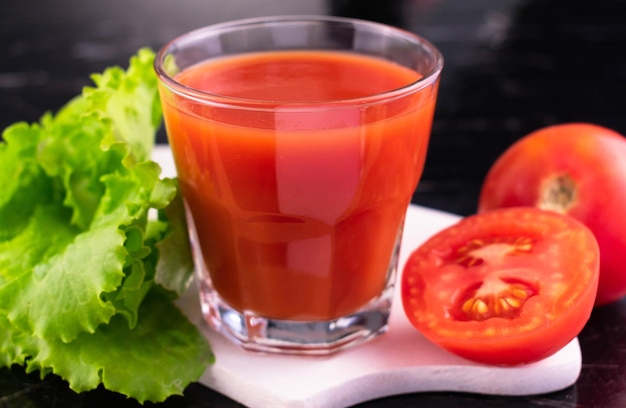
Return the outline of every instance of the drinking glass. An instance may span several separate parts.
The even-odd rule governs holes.
[[[443,59],[438,50],[425,39],[401,29],[362,20],[324,16],[275,16],[229,22],[198,29],[172,40],[159,51],[155,62],[166,128],[187,213],[203,316],[211,326],[245,349],[292,354],[329,354],[375,337],[387,330],[405,213],[422,172],[430,133]]]

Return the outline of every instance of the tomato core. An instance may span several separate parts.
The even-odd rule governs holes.
[[[456,262],[461,265],[467,267],[476,266],[487,262],[491,264],[501,264],[504,256],[522,254],[531,252],[534,240],[528,237],[496,237],[489,239],[473,239],[457,250],[457,257]]]
[[[482,321],[493,317],[513,319],[518,316],[525,302],[537,293],[537,288],[529,283],[511,279],[503,279],[493,276],[488,276],[482,281],[474,284],[462,291],[454,305],[449,311],[450,315],[460,321]],[[488,239],[473,239],[457,250],[455,262],[466,268],[477,267],[484,264],[492,265],[498,268],[506,269],[507,257],[531,253],[536,240],[529,237],[496,237]]]
[[[576,182],[567,174],[562,174],[553,177],[547,180],[541,191],[540,197],[536,206],[541,209],[554,211],[559,213],[566,214],[576,201],[578,192]]]

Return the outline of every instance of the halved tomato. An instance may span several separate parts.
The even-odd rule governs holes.
[[[599,250],[594,235],[586,226],[571,217],[531,207],[525,208],[520,207],[495,210],[468,217],[434,235],[411,254],[403,270],[401,285],[403,305],[408,319],[423,335],[434,343],[460,356],[482,363],[498,365],[515,365],[533,362],[546,358],[562,348],[578,335],[589,318],[593,307],[598,284],[599,270]]]

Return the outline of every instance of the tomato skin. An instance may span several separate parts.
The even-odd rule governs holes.
[[[413,252],[404,267],[401,279],[401,292],[404,310],[409,321],[430,341],[464,358],[486,364],[510,366],[535,362],[554,354],[578,335],[588,320],[594,305],[599,275],[599,249],[591,230],[571,217],[531,207],[518,207],[494,210],[464,218],[458,223],[437,233]],[[499,299],[518,293],[520,287],[529,289],[517,297],[513,314],[507,314],[490,306],[492,315],[481,319],[474,309],[464,307],[479,298],[488,299],[489,293],[497,293]],[[474,258],[467,262],[467,254]]]
[[[478,213],[504,207],[531,206],[557,211],[573,217],[589,227],[597,239],[601,251],[600,281],[595,305],[604,305],[626,296],[626,218],[623,214],[626,208],[626,139],[618,133],[603,127],[582,123],[570,123],[543,128],[531,133],[510,146],[495,162],[487,174],[481,190],[478,205]],[[566,188],[576,190],[570,206],[564,207],[555,208],[541,198],[546,196],[551,180],[563,175],[572,184]]]

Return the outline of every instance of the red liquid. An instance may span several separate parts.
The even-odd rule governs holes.
[[[322,320],[335,318],[358,310],[382,291],[405,212],[422,171],[434,110],[436,83],[421,91],[386,102],[369,105],[346,103],[340,108],[325,101],[363,97],[403,87],[419,79],[418,73],[382,60],[345,53],[297,51],[253,54],[207,62],[183,71],[176,79],[185,85],[213,93],[271,102],[274,108],[263,112],[248,109],[254,102],[239,102],[244,108],[232,109],[191,102],[162,88],[164,114],[183,193],[212,284],[223,299],[239,311],[250,310],[265,317],[300,320]],[[316,105],[315,112],[292,109],[299,103],[301,107]]]

